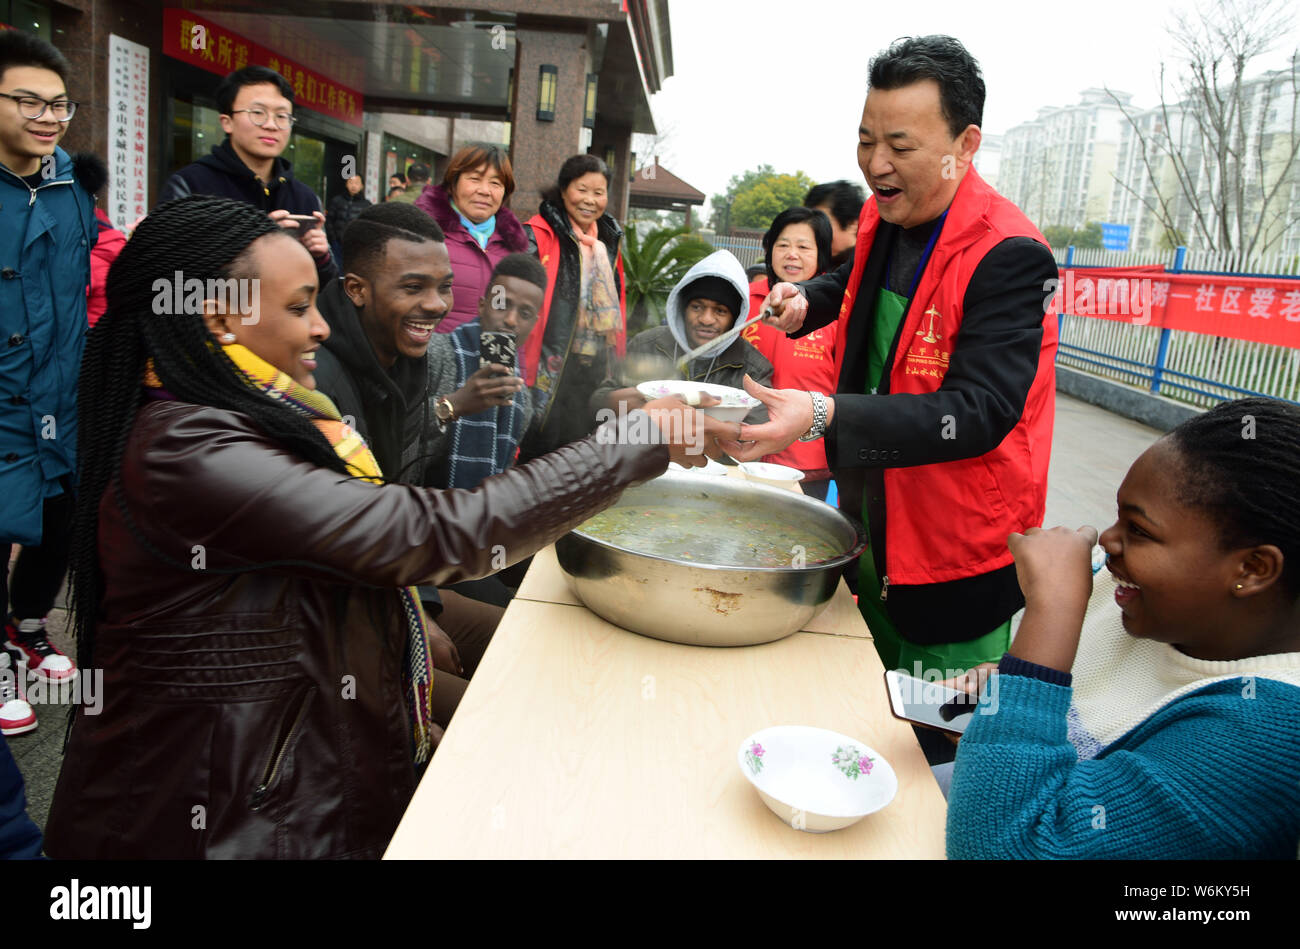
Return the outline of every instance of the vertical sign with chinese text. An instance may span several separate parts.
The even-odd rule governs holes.
[[[124,231],[147,211],[148,157],[149,53],[147,47],[110,33],[109,42],[109,82],[107,151],[109,176],[107,213],[115,226]]]

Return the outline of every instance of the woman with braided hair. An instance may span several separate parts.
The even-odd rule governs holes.
[[[1008,540],[1027,605],[1022,623],[959,743],[949,798],[946,848],[950,858],[1295,859],[1300,841],[1300,522],[1300,406],[1255,397],[1222,404],[1180,425],[1137,458],[1117,492],[1118,520],[1099,536],[1108,567],[1093,578],[1089,553],[1098,536],[1093,528],[1030,529]]]
[[[663,399],[646,410],[670,444],[631,444],[626,423],[487,481],[475,491],[443,491],[385,482],[366,445],[313,386],[314,353],[329,331],[316,307],[317,277],[311,256],[298,241],[249,205],[218,198],[189,197],[160,206],[141,223],[108,275],[108,311],[90,334],[80,380],[79,482],[71,572],[72,609],[80,662],[105,669],[101,712],[76,712],[46,832],[46,852],[57,858],[375,858],[382,854],[436,739],[431,643],[412,585],[446,583],[486,576],[503,550],[510,564],[531,554],[615,500],[623,488],[661,474],[671,459],[702,465],[685,443],[712,433],[700,415]]]

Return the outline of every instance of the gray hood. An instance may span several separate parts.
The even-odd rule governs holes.
[[[678,346],[685,352],[693,348],[685,332],[682,291],[697,279],[704,277],[720,277],[732,284],[740,296],[741,306],[734,325],[744,321],[749,311],[749,287],[744,268],[733,254],[725,250],[718,250],[693,266],[669,294],[666,307],[667,315],[666,321]],[[706,350],[701,356],[713,356],[727,347],[723,346],[716,350]]]

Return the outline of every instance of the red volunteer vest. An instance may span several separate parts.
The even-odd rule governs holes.
[[[1013,563],[1006,536],[1043,523],[1054,416],[1057,321],[1045,313],[1037,372],[1019,422],[995,449],[978,457],[915,467],[885,469],[886,571],[891,584],[932,584],[980,575]],[[958,188],[938,241],[906,313],[894,361],[889,368],[889,393],[925,394],[940,390],[960,334],[965,291],[972,275],[987,253],[1006,238],[1025,236],[1048,245],[1038,230],[1015,205],[994,191],[971,166]],[[853,268],[838,318],[839,340],[847,339],[847,325],[880,220],[874,199],[866,202],[861,213]],[[841,380],[845,346],[836,352],[836,378]]]
[[[759,322],[746,328],[741,335],[772,363],[774,371],[772,387],[778,389],[788,388],[832,394],[836,386],[837,368],[835,355],[838,324],[832,323],[797,339],[791,339],[773,327]],[[811,442],[796,442],[781,452],[763,457],[763,461],[787,466],[826,477],[828,473],[824,441],[819,439]],[[769,291],[767,278],[761,275],[750,284],[750,315],[759,311]]]

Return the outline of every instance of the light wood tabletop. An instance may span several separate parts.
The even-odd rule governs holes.
[[[714,648],[668,643],[622,630],[577,604],[549,547],[535,558],[525,582],[507,611],[386,853],[386,858],[943,858],[946,805],[910,727],[891,715],[880,659],[848,591],[842,582],[831,605],[804,632],[761,646]],[[812,725],[849,735],[883,755],[898,774],[899,792],[886,808],[841,831],[820,835],[795,831],[771,813],[741,772],[736,759],[742,739],[778,723]]]

